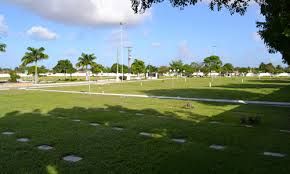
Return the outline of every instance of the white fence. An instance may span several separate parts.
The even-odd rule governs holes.
[[[82,73],[79,72],[70,74],[58,73],[50,73],[40,74],[40,76],[55,77],[61,77],[70,76],[70,75],[74,77],[86,77],[86,73]],[[109,77],[116,77],[117,74],[116,73],[96,73],[98,74],[89,73],[90,76],[94,76]],[[3,74],[0,74],[0,78],[8,78],[11,76],[7,73]],[[34,75],[28,75],[23,73],[19,73],[17,74],[21,77],[31,77]],[[136,77],[138,76],[134,74],[130,74],[131,77]],[[124,76],[129,76],[129,74],[128,73],[124,73]],[[122,73],[120,73],[117,75],[122,76]],[[140,75],[143,76],[145,75]]]
[[[274,77],[272,76],[279,77],[290,77],[290,73],[281,73],[277,74],[265,73],[260,73],[256,74],[252,73],[248,73],[244,75],[247,77]],[[47,73],[43,74],[39,74],[42,76],[53,77],[61,77],[70,76],[70,74],[58,73]],[[102,73],[94,74],[90,73],[90,76],[107,77],[116,77],[116,73]],[[74,77],[86,77],[86,73],[82,73],[78,72],[71,75]],[[206,75],[202,72],[197,72],[192,74],[194,76],[198,76],[202,77]],[[0,78],[8,78],[11,76],[7,73],[3,74],[0,74]],[[17,74],[21,77],[31,77],[34,75],[28,75],[23,73],[19,73]],[[212,74],[208,74],[208,76],[220,76],[220,74],[218,73],[210,73]],[[123,75],[126,76],[136,77],[139,75],[131,74],[127,74],[127,73]],[[169,76],[173,74],[164,74],[165,76]],[[119,77],[120,76],[123,74],[119,73]],[[142,74],[141,76],[143,77],[144,75]]]

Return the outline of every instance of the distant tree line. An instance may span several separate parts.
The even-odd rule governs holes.
[[[68,59],[63,59],[59,60],[55,66],[51,69],[49,69],[44,66],[39,66],[40,61],[48,59],[50,57],[45,53],[45,49],[43,47],[39,48],[34,48],[28,47],[26,52],[22,59],[22,64],[14,69],[14,70],[6,68],[0,69],[0,73],[10,73],[10,71],[14,71],[17,73],[25,73],[34,75],[35,83],[37,83],[39,74],[49,73],[64,73],[66,78],[67,74],[71,75],[78,71],[85,72],[87,81],[89,77],[89,73],[116,73],[117,71],[120,73],[129,73],[129,66],[115,63],[110,67],[105,66],[96,62],[97,58],[94,54],[90,54],[82,53],[74,67],[73,63]],[[139,75],[146,73],[157,73],[161,74],[172,73],[176,73],[185,75],[189,76],[196,72],[202,72],[206,74],[213,72],[221,73],[225,75],[236,72],[239,73],[281,73],[286,72],[290,73],[290,66],[286,67],[283,67],[280,65],[275,66],[271,63],[262,63],[257,67],[235,67],[230,63],[223,63],[219,56],[214,55],[204,58],[203,62],[197,62],[185,63],[179,59],[174,60],[169,63],[169,65],[163,66],[155,66],[151,64],[146,65],[145,62],[140,59],[134,59],[134,60],[131,66],[131,73]]]

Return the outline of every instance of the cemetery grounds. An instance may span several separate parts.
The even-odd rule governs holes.
[[[205,173],[232,173],[270,174],[274,173],[285,174],[290,172],[290,108],[287,104],[290,100],[290,79],[284,78],[186,78],[166,79],[155,81],[143,81],[96,85],[90,85],[90,94],[88,85],[26,89],[0,90],[0,173],[47,173],[51,174],[60,173]],[[236,103],[192,101],[188,98],[227,99],[241,101]],[[259,101],[284,102],[276,105],[254,104],[245,104],[245,101]],[[139,96],[168,96],[176,98],[138,97]],[[105,94],[131,94],[113,96]]]

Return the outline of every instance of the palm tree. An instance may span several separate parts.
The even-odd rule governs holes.
[[[0,52],[5,52],[6,50],[6,44],[0,43]]]
[[[38,77],[37,66],[38,61],[46,59],[50,58],[49,57],[48,55],[44,53],[45,49],[42,47],[38,49],[36,48],[29,47],[27,48],[28,52],[27,51],[22,59],[22,65],[26,66],[27,65],[33,63],[35,63],[35,82],[37,85],[38,81]]]
[[[92,68],[92,64],[93,66],[95,62],[94,61],[96,58],[97,57],[93,54],[88,54],[82,53],[82,54],[78,59],[78,63],[75,65],[78,67],[80,67],[84,69],[85,67],[86,75],[86,80],[88,80],[88,66],[91,66]]]

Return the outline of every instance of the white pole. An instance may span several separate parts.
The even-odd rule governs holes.
[[[124,61],[123,58],[124,60],[123,49],[123,24],[121,21],[120,25],[121,31],[121,51],[122,65],[122,78],[121,79],[123,83],[124,70],[123,63],[124,65]]]
[[[88,76],[89,80],[88,83],[89,81],[89,93],[91,93],[91,89],[90,80],[90,72],[88,72]]]
[[[119,81],[119,51],[117,48],[117,68],[116,77],[116,81]]]

